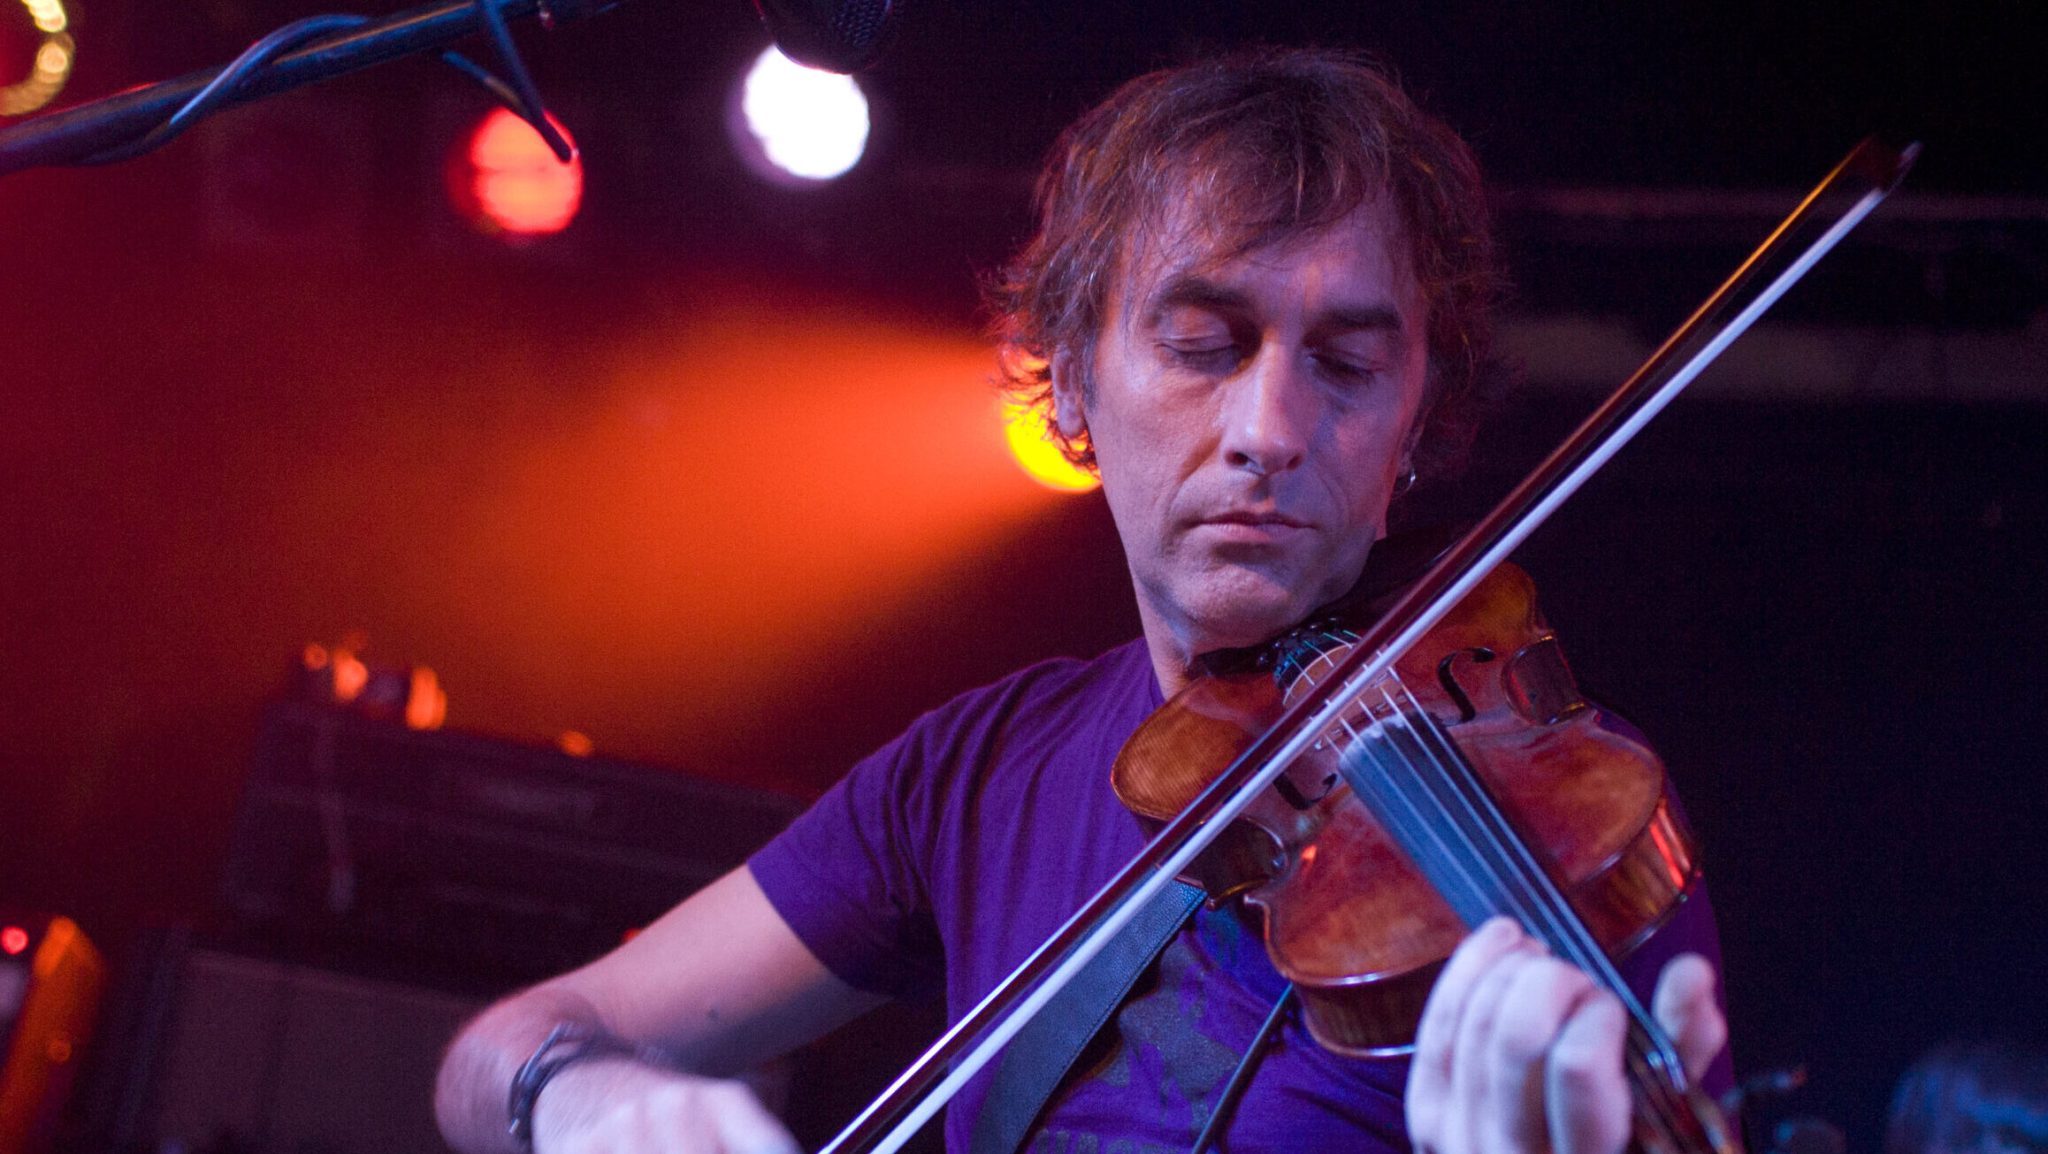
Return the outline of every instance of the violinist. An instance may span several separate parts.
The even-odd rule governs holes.
[[[1132,576],[1143,636],[1091,660],[1046,661],[939,707],[859,765],[777,841],[601,960],[500,1002],[469,1025],[449,1050],[436,1091],[442,1132],[465,1154],[781,1153],[797,1146],[735,1076],[894,997],[942,996],[955,1016],[1002,978],[1144,844],[1146,830],[1112,795],[1108,773],[1124,740],[1215,653],[1265,643],[1351,588],[1405,491],[1446,478],[1465,451],[1488,351],[1489,312],[1499,283],[1476,166],[1467,147],[1374,67],[1342,54],[1271,50],[1201,62],[1134,80],[1066,132],[1040,182],[1038,232],[994,285],[1008,388],[1048,410],[1069,456],[1098,470]],[[1257,923],[1233,902],[1192,910],[1057,1082],[1015,1147],[1051,1153],[1188,1151],[1212,1119],[1214,1150],[1617,1154],[1629,1134],[1620,1004],[1505,921],[1489,922],[1459,945],[1428,998],[1413,1055],[1343,1056],[1320,1047],[1282,1006],[1268,1042],[1251,1045],[1286,988],[1261,949]],[[1710,1090],[1727,1075],[1711,913],[1698,890],[1621,967]],[[986,1070],[948,1108],[947,1150],[992,1150],[975,1123],[992,1104]],[[1250,1072],[1240,1097],[1222,1100],[1241,1065]]]

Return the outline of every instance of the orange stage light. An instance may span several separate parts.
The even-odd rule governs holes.
[[[333,685],[333,697],[336,702],[344,704],[354,701],[369,683],[370,673],[366,665],[347,650],[337,649],[332,653]]]
[[[493,601],[452,600],[447,607],[465,632],[505,653],[494,687],[472,689],[473,716],[518,712],[544,719],[552,736],[611,693],[663,727],[736,726],[756,699],[769,709],[808,679],[845,676],[828,657],[837,641],[862,638],[875,618],[909,610],[968,562],[1066,498],[1032,482],[1015,466],[989,382],[992,353],[973,333],[903,321],[836,300],[801,297],[742,284],[693,296],[659,325],[644,317],[607,349],[606,364],[585,371],[585,388],[503,427],[480,451],[496,453],[477,511],[450,549],[455,587],[494,589]],[[545,651],[550,659],[524,671],[518,688],[504,669],[517,653]],[[636,736],[612,727],[607,745],[630,751]]]
[[[410,728],[422,730],[439,729],[445,721],[447,708],[446,692],[439,686],[437,674],[430,668],[422,665],[413,667],[410,674],[410,685],[404,710],[405,721]]]
[[[532,237],[560,232],[569,225],[579,211],[583,190],[583,171],[580,156],[575,156],[566,164],[559,162],[533,127],[505,108],[496,109],[486,116],[471,135],[464,159],[451,181],[451,191],[458,205],[483,230],[513,237]],[[549,120],[574,145],[560,121]]]

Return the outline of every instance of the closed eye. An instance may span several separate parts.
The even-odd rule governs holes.
[[[1162,341],[1159,347],[1170,361],[1192,368],[1206,370],[1226,370],[1236,367],[1243,359],[1242,349],[1234,343]]]
[[[1382,368],[1377,362],[1362,362],[1340,357],[1322,355],[1315,358],[1318,365],[1327,376],[1340,381],[1366,383],[1382,374]]]

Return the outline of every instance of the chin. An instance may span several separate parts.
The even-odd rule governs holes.
[[[1264,574],[1239,572],[1228,575],[1233,579],[1208,581],[1181,601],[1197,653],[1260,644],[1292,628],[1320,602],[1292,585],[1279,582]]]

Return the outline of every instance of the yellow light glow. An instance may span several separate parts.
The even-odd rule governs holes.
[[[852,77],[803,67],[771,47],[760,56],[745,78],[741,106],[746,128],[769,162],[786,173],[807,180],[821,181],[835,178],[850,169],[863,154],[870,126],[867,100]]]
[[[1101,483],[1096,475],[1071,463],[1051,438],[1042,409],[1006,402],[1002,407],[1008,445],[1019,467],[1038,484],[1055,491],[1077,493],[1092,491]]]
[[[75,43],[64,30],[64,15],[60,6],[49,21],[42,15],[36,16],[38,27],[45,29],[45,38],[36,53],[30,75],[18,83],[0,86],[0,116],[16,116],[35,111],[48,103],[61,91],[68,79],[75,60]]]
[[[44,33],[52,35],[66,31],[68,25],[68,17],[60,0],[22,0],[36,27]]]

